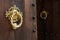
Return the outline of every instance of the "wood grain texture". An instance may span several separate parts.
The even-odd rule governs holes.
[[[0,0],[0,40],[37,40],[37,21],[36,14],[36,0],[34,1],[35,7],[33,8],[32,5],[32,0]],[[12,30],[12,27],[9,20],[5,17],[6,10],[7,10],[15,4],[19,9],[20,9],[23,14],[23,20],[24,20],[21,28],[19,28],[16,30]],[[35,20],[34,23],[32,18],[32,17],[35,16]],[[35,29],[36,31],[36,32],[33,33],[33,29]],[[32,25],[33,22],[35,26],[35,27]],[[32,11],[32,7],[33,9],[33,12]],[[34,13],[34,15],[32,14],[33,13]]]
[[[60,4],[60,1],[58,0],[45,0],[41,1],[43,0],[38,0],[37,3],[37,16],[38,20],[37,18],[38,22],[37,20],[38,24],[37,22],[38,26],[38,40],[60,40],[60,26],[59,28],[60,24],[60,20],[59,22],[60,19],[59,16],[60,18],[59,13],[60,13],[59,10],[60,5],[59,7]],[[40,18],[40,14],[42,10],[44,10],[48,12],[48,16],[46,20],[43,20]]]
[[[6,20],[5,14],[6,10],[12,5],[12,0],[7,1],[9,0],[0,0],[0,40],[8,40],[10,31],[9,31],[11,28],[10,22],[9,22],[7,18]]]

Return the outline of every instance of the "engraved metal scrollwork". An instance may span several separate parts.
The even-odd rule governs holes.
[[[12,7],[7,11],[6,12],[6,19],[7,17],[10,21],[13,29],[17,29],[17,28],[21,27],[21,26],[23,22],[23,17],[22,13],[18,7],[17,8],[15,4],[13,7]]]

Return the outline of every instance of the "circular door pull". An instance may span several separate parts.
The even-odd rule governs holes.
[[[23,22],[23,20],[22,13],[18,7],[17,8],[15,4],[13,7],[12,7],[7,11],[6,12],[6,16],[10,21],[13,29],[17,29],[17,28],[21,27],[21,26]]]
[[[40,18],[46,20],[47,16],[48,13],[46,11],[42,11],[40,14]]]

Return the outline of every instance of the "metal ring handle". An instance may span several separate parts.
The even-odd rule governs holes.
[[[13,29],[17,29],[17,28],[21,27],[21,26],[23,22],[22,12],[18,9],[20,8],[15,7],[17,6],[15,5],[12,7],[7,11],[6,12],[6,16],[10,21]]]
[[[43,11],[40,13],[40,17],[45,20],[46,20],[47,16],[48,13],[45,11]]]
[[[17,28],[21,27],[23,20],[22,14],[20,14],[19,12],[16,14],[12,15],[11,20],[11,24],[13,27],[13,29],[17,29]],[[13,23],[15,22],[18,21],[19,23]],[[19,18],[16,18],[16,19],[15,18],[15,16]],[[14,19],[16,20],[17,21],[13,21],[15,20]],[[19,20],[20,20],[21,21],[19,21]]]

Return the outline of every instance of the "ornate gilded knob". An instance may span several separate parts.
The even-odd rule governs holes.
[[[12,7],[7,11],[6,12],[6,19],[7,17],[10,21],[13,29],[17,29],[17,28],[21,27],[21,26],[23,22],[23,20],[22,13],[18,7],[17,8],[15,4],[13,7]]]

